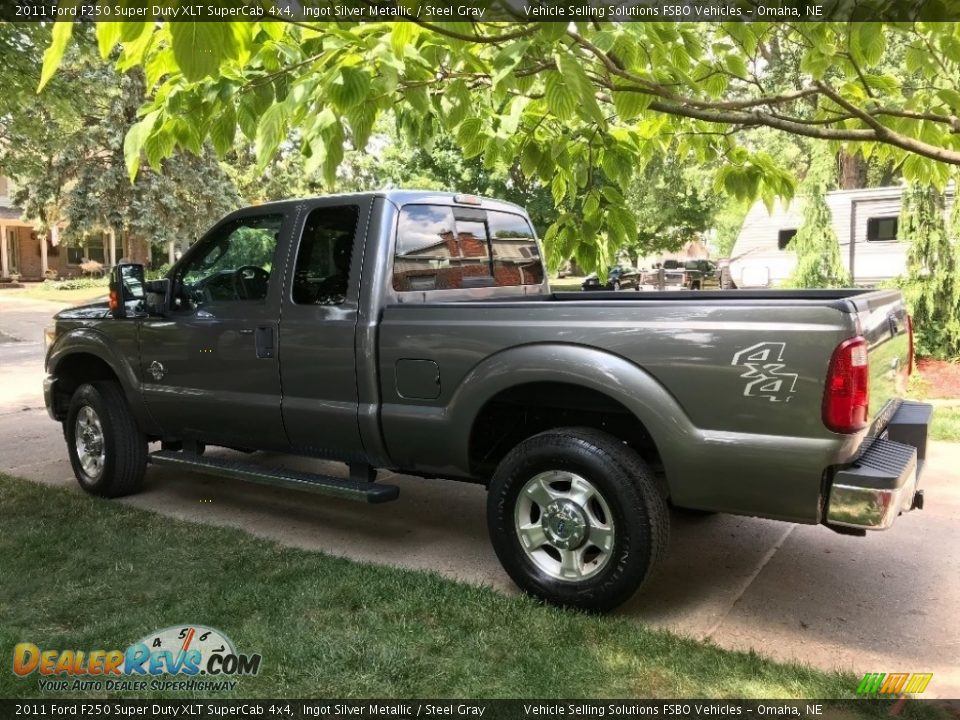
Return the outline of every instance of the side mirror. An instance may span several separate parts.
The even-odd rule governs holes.
[[[144,268],[142,264],[118,263],[112,271],[109,288],[109,309],[114,318],[124,318],[128,316],[127,302],[144,299]]]

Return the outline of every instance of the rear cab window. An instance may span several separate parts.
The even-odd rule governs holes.
[[[397,292],[465,289],[483,287],[512,287],[542,284],[544,276],[543,264],[532,227],[524,216],[506,211],[423,204],[407,204],[400,209],[393,275],[393,287]]]

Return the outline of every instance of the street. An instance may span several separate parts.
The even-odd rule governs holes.
[[[733,649],[754,650],[775,659],[803,661],[824,669],[844,668],[860,675],[869,672],[931,672],[935,675],[924,696],[953,697],[960,695],[960,559],[960,444],[932,443],[922,484],[926,492],[926,510],[902,516],[891,530],[861,538],[841,536],[821,526],[803,526],[745,517],[675,515],[668,559],[644,589],[617,614]],[[517,592],[495,558],[487,538],[483,487],[380,473],[402,489],[399,501],[382,505],[369,505],[154,467],[149,469],[145,492],[119,502],[189,521],[236,527],[279,543],[366,561],[435,572],[470,583],[487,584],[508,593]],[[26,300],[5,291],[0,300],[0,471],[80,493],[69,466],[60,427],[47,417],[42,400],[42,330],[57,307],[54,303]],[[343,474],[338,464],[256,452],[248,460]],[[211,453],[231,455],[232,451],[213,449]]]

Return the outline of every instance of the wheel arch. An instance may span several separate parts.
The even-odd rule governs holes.
[[[483,477],[498,456],[502,457],[516,442],[551,427],[586,425],[609,432],[633,447],[645,458],[659,464],[669,487],[672,470],[681,465],[678,454],[682,447],[697,440],[698,432],[672,395],[650,374],[623,357],[592,347],[565,344],[543,343],[513,348],[487,358],[466,376],[448,406],[448,416],[457,433],[457,464],[467,469],[472,477]],[[563,393],[573,404],[565,415],[557,414],[546,424],[513,434],[495,450],[484,434],[501,415],[496,409],[504,401],[515,406],[536,398],[554,397],[556,401],[539,407],[557,410],[568,404],[558,396]],[[616,415],[616,422],[597,425],[596,420]],[[639,438],[629,435],[632,430],[641,434]]]
[[[118,383],[137,422],[147,434],[154,434],[153,423],[143,404],[140,389],[140,381],[134,368],[116,352],[100,333],[85,328],[73,331],[59,341],[48,355],[46,363],[48,377],[52,384],[50,413],[59,421],[65,418],[70,398],[79,386],[87,382],[110,381]]]

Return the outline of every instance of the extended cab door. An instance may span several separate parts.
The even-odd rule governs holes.
[[[174,308],[168,317],[144,320],[141,331],[141,368],[145,403],[168,438],[197,439],[212,443],[260,448],[286,445],[281,412],[281,393],[278,357],[278,326],[285,251],[295,215],[281,210],[253,209],[234,215],[221,223],[189,250],[173,275]]]
[[[371,198],[332,198],[312,200],[301,217],[300,227],[295,233],[280,325],[281,375],[283,390],[283,418],[290,443],[297,449],[314,455],[347,461],[366,459],[358,423],[358,392],[355,342],[358,318],[360,274],[371,204]],[[364,362],[376,363],[372,356]]]

